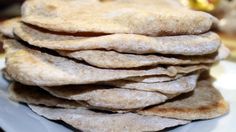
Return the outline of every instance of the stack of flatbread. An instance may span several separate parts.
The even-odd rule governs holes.
[[[228,112],[229,108],[227,103],[217,89],[212,86],[208,71],[213,64],[227,57],[229,53],[228,49],[222,44],[218,35],[209,30],[217,23],[217,19],[206,13],[185,8],[175,0],[47,0],[31,0],[25,2],[22,7],[22,17],[6,21],[1,24],[1,31],[5,35],[4,46],[6,53],[6,67],[4,71],[5,77],[12,82],[9,87],[10,98],[15,101],[27,103],[34,112],[51,120],[60,120],[82,131],[158,131],[168,127],[186,124],[193,120],[216,118]]]

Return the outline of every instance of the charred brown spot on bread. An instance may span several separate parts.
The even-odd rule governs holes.
[[[204,106],[202,106],[198,108],[183,108],[185,109],[181,108],[154,108],[147,110],[150,111],[152,113],[167,113],[171,112],[169,113],[178,112],[184,113],[193,112],[206,112],[217,109],[228,109],[228,105],[227,102],[226,102],[223,100],[219,100],[219,101],[214,103],[210,105]]]
[[[100,2],[108,2],[113,1],[115,0],[100,0]]]
[[[53,11],[57,9],[57,7],[53,5],[47,5],[46,7],[48,11]]]

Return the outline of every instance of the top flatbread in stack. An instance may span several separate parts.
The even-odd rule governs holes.
[[[12,100],[30,104],[33,111],[49,119],[56,120],[61,120],[78,129],[86,131],[157,131],[169,127],[189,123],[187,120],[208,119],[218,117],[228,112],[229,108],[227,103],[217,90],[212,87],[209,77],[204,80],[203,76],[206,76],[210,67],[228,56],[229,50],[222,44],[218,35],[210,30],[218,20],[206,13],[191,10],[183,6],[176,0],[68,0],[30,0],[23,4],[21,18],[13,19],[0,24],[1,30],[6,37],[4,41],[4,47],[6,51],[6,66],[4,73],[11,82],[9,89],[10,96]],[[205,107],[205,111],[198,110]]]
[[[197,11],[193,11],[183,6],[174,0],[150,0],[147,2],[143,0],[111,0],[107,1],[97,0],[77,0],[73,1],[57,0],[52,0],[49,2],[46,0],[36,1],[38,0],[32,0],[25,3],[22,8],[23,21],[30,24],[54,31],[74,33],[80,32],[83,33],[117,33],[140,34],[151,36],[169,35],[192,34],[199,34],[208,31],[216,20],[213,17],[206,13]]]

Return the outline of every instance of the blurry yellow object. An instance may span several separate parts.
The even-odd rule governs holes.
[[[183,4],[191,8],[196,10],[209,11],[213,11],[219,3],[221,1],[219,0],[180,0]]]

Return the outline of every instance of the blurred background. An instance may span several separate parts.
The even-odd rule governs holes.
[[[20,14],[20,6],[23,1],[24,0],[0,0],[0,20],[2,20],[16,16],[19,16]]]
[[[217,26],[214,30],[221,36],[223,42],[231,51],[231,55],[229,59],[236,62],[236,0],[178,0],[186,6],[195,10],[199,10],[203,11],[208,12],[215,16],[220,20],[218,25]],[[0,22],[1,22],[9,18],[20,16],[20,7],[21,5],[24,0],[0,0]],[[0,52],[3,52],[1,44],[0,45]]]
[[[7,19],[15,17],[20,16],[20,7],[22,3],[25,0],[0,0],[0,22],[1,22]],[[0,53],[3,53],[2,43],[1,41],[1,37],[2,37],[0,33]],[[0,131],[1,132],[1,129]]]
[[[210,13],[219,19],[219,23],[215,29],[214,29],[221,37],[223,42],[231,51],[231,56],[228,58],[231,60],[235,62],[236,62],[236,0],[180,0],[184,5],[195,10],[199,10],[204,11]]]

